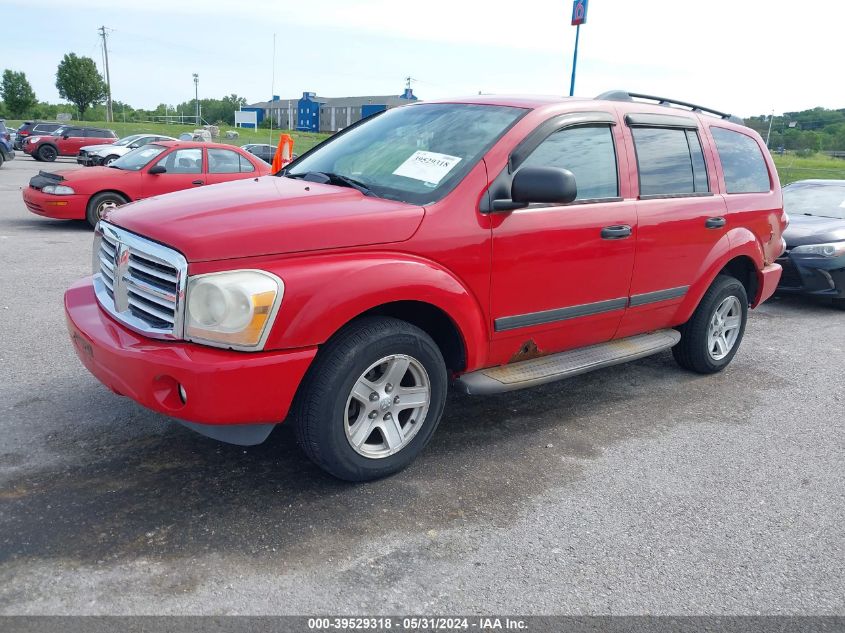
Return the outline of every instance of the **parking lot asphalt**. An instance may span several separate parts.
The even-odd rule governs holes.
[[[77,168],[65,158],[46,166],[19,154],[0,173],[0,614],[389,614],[393,613],[640,614],[845,614],[843,551],[845,547],[845,387],[845,314],[821,303],[776,298],[752,313],[740,353],[724,373],[706,378],[679,370],[669,353],[534,389],[482,399],[450,393],[445,417],[429,448],[407,471],[378,482],[356,485],[335,481],[310,464],[297,449],[291,429],[281,425],[263,445],[244,449],[211,441],[106,390],[77,361],[65,329],[61,298],[65,287],[90,271],[91,232],[84,223],[52,221],[29,214],[19,191],[39,169]]]

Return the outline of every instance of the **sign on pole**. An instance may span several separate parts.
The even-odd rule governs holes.
[[[571,25],[575,26],[579,26],[586,23],[587,19],[588,0],[574,0],[572,12]]]

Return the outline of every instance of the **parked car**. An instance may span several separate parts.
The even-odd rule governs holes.
[[[777,172],[759,135],[734,117],[691,104],[653,105],[654,97],[617,92],[592,100],[480,96],[458,101],[426,102],[392,109],[348,127],[272,176],[150,199],[110,212],[95,231],[93,276],[79,281],[64,295],[68,326],[79,359],[106,386],[209,436],[238,444],[258,444],[289,415],[305,453],[326,471],[346,480],[366,480],[391,474],[408,465],[430,440],[441,418],[449,382],[469,394],[492,394],[538,385],[672,348],[680,366],[706,375],[730,364],[743,338],[748,310],[769,298],[778,283],[786,222]]]
[[[58,128],[62,126],[62,123],[54,122],[26,121],[17,129],[14,149],[22,151],[24,142],[31,136],[45,136],[49,135]]]
[[[0,167],[2,167],[5,161],[13,160],[15,156],[12,144],[9,139],[9,135],[4,133],[5,126],[1,120],[0,122]]]
[[[167,136],[147,134],[138,134],[125,137],[111,144],[107,144],[84,146],[80,149],[77,158],[77,163],[87,166],[109,165],[120,157],[137,148],[152,142],[164,141],[177,139]]]
[[[267,144],[246,144],[241,147],[245,150],[257,156],[262,160],[271,165],[276,149],[274,146]]]
[[[790,225],[784,233],[787,250],[778,261],[783,267],[783,273],[777,290],[782,293],[802,294],[832,298],[834,306],[845,310],[845,180],[802,180],[784,187],[784,207],[790,218]]]
[[[29,186],[22,191],[23,199],[28,209],[35,214],[56,219],[86,219],[93,226],[108,209],[141,199],[179,190],[269,174],[269,167],[251,154],[227,145],[173,141],[164,141],[145,145],[128,153],[107,166],[81,170],[77,169],[52,173],[42,171],[30,180]]]
[[[40,161],[52,162],[59,156],[76,156],[83,145],[108,144],[116,141],[117,137],[114,131],[100,128],[90,128],[71,125],[64,125],[57,128],[48,136],[30,136],[23,144],[23,152]]]

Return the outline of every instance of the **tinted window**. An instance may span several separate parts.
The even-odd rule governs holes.
[[[577,199],[613,198],[618,196],[618,184],[616,158],[611,129],[608,125],[598,127],[579,127],[560,130],[547,137],[524,162],[521,167],[528,166],[542,166],[562,168],[569,170],[575,175],[577,186]]]
[[[102,130],[94,129],[84,129],[83,133],[85,137],[97,138],[101,138],[107,136]]]
[[[160,160],[155,164],[164,166],[167,174],[196,174],[202,172],[202,150],[198,148],[191,148],[189,149],[180,149],[172,152]],[[139,149],[134,151],[143,151],[144,147]]]
[[[239,155],[240,163],[240,172],[247,173],[255,171],[255,167],[246,157]]]
[[[694,131],[679,129],[643,128],[632,128],[638,164],[641,196],[656,195],[678,195],[700,193],[709,191],[703,154],[698,136]]]
[[[209,173],[238,173],[240,170],[240,157],[235,151],[220,149],[208,149]]]
[[[770,184],[768,169],[757,142],[752,138],[743,134],[722,128],[713,127],[711,129],[723,169],[727,193],[769,192]]]

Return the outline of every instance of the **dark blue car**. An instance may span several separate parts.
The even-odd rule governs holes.
[[[784,207],[790,218],[790,223],[783,235],[788,249],[778,261],[783,267],[783,274],[778,288],[779,292],[804,294],[832,298],[835,306],[845,310],[845,180],[805,180],[792,183],[783,189]]]
[[[4,121],[0,119],[0,168],[5,161],[12,160],[15,156],[11,141],[11,135],[9,131],[6,127]]]

